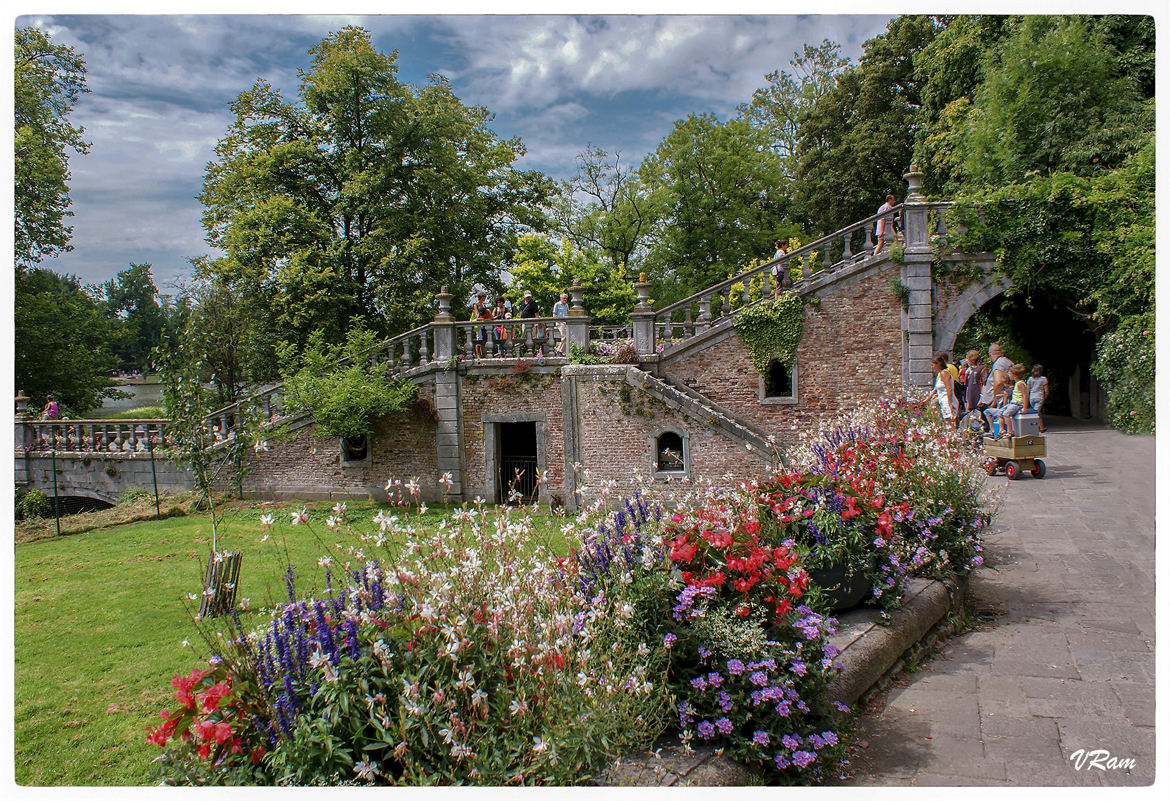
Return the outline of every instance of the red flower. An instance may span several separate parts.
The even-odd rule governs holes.
[[[775,608],[777,616],[786,616],[792,609],[792,604],[786,597],[777,604]]]

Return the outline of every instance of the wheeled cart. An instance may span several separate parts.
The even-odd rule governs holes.
[[[1025,436],[996,439],[986,436],[983,440],[983,448],[988,457],[985,468],[989,475],[995,475],[1001,468],[1009,480],[1014,480],[1024,471],[1030,471],[1035,478],[1043,478],[1046,472],[1046,466],[1040,457],[1046,457],[1046,443],[1044,435],[1030,434]]]

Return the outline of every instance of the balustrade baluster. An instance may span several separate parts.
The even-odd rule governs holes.
[[[729,317],[731,308],[730,303],[730,287],[726,288],[720,293],[722,297],[722,312],[721,317]]]
[[[663,318],[663,325],[664,325],[662,334],[664,343],[667,349],[671,346],[672,341],[671,318],[672,312],[666,312]]]
[[[843,236],[843,243],[842,262],[846,262],[852,259],[851,242],[850,242],[853,231],[848,231]]]
[[[420,342],[419,350],[420,354],[420,364],[425,364],[429,362],[430,350],[428,346],[428,337],[429,329],[427,329],[419,336]]]
[[[684,314],[684,336],[693,336],[695,332],[692,320],[692,309],[689,304],[685,307]]]
[[[874,243],[872,239],[872,230],[868,223],[865,227],[865,243],[864,248],[866,253],[871,253],[874,247]]]
[[[825,242],[824,251],[822,261],[822,269],[827,270],[831,267],[832,263],[830,259],[829,250],[829,243]]]
[[[410,338],[407,338],[402,341],[403,349],[401,364],[404,369],[409,369],[414,363],[414,358],[411,349],[411,345]]]

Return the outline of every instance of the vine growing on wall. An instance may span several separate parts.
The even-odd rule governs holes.
[[[756,369],[763,375],[767,373],[770,362],[774,356],[789,368],[793,364],[797,347],[803,335],[803,304],[801,298],[794,293],[784,293],[770,302],[759,303],[741,311],[734,317],[734,327],[743,342]]]

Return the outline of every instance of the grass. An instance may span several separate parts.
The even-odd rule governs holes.
[[[99,528],[67,536],[31,540],[15,546],[15,779],[21,785],[147,785],[149,764],[160,749],[145,742],[145,727],[159,723],[158,711],[170,707],[175,697],[168,684],[173,675],[204,666],[209,651],[191,618],[195,607],[186,594],[199,592],[211,540],[210,515],[203,513]],[[265,619],[259,608],[286,597],[282,577],[286,558],[297,566],[298,588],[321,586],[324,575],[316,560],[336,542],[350,543],[349,535],[331,532],[323,525],[330,504],[310,504],[311,525],[291,527],[289,510],[300,504],[239,503],[219,513],[219,548],[243,552],[238,597],[250,597],[254,611],[244,617],[245,628],[259,627]],[[349,519],[357,531],[372,530],[373,503],[349,504]],[[568,550],[557,518],[542,517],[549,545],[562,554]],[[260,516],[274,513],[276,521],[266,542]],[[449,509],[431,509],[421,522],[434,525]]]
[[[107,413],[103,413],[99,410],[92,414],[94,419],[108,419],[112,420],[129,419],[167,419],[167,413],[163,407],[156,405],[148,405],[129,409],[117,410],[112,410]]]

